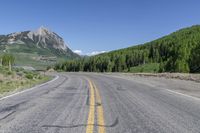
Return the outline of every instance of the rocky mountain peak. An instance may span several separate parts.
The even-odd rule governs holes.
[[[28,36],[31,38],[34,36],[32,35],[37,36],[43,36],[43,37],[48,35],[49,34],[53,34],[53,32],[52,32],[47,28],[46,28],[43,26],[39,27],[37,30],[31,31],[28,33]]]
[[[35,30],[27,31],[17,32],[6,35],[5,36],[4,38],[0,40],[0,44],[30,44],[34,45],[39,48],[52,49],[60,50],[65,52],[69,49],[68,48],[66,44],[62,38],[57,34],[54,32],[53,32],[47,28],[43,26],[42,26]]]
[[[45,36],[47,34],[53,34],[53,32],[52,32],[47,28],[43,26],[42,26],[38,28],[35,32],[39,35]]]
[[[68,58],[72,59],[75,58],[79,58],[79,55],[75,54],[70,48],[69,49],[63,39],[59,35],[54,32],[43,26],[42,26],[35,30],[29,30],[11,33],[6,35],[0,35],[0,52],[2,53],[6,52],[7,53],[11,53],[15,56],[20,56],[19,61],[20,66],[23,58],[24,60],[23,64],[24,66],[24,61],[27,65],[33,65],[29,62],[34,62],[33,64],[38,64],[38,62],[42,64],[55,63],[57,62],[57,59],[61,59]]]
[[[51,31],[47,28],[43,26],[41,26],[41,27],[34,31],[29,31],[27,35],[29,39],[30,39],[35,42],[38,47],[39,45],[39,44],[45,48],[49,46],[51,46],[55,48],[56,49],[61,49],[66,51],[67,49],[67,47],[64,41],[60,36],[55,33]]]

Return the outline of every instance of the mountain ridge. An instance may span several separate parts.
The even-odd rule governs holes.
[[[45,64],[44,59],[45,57],[47,62],[51,62],[53,57],[55,63],[60,59],[65,60],[69,59],[80,58],[80,56],[72,51],[67,45],[64,41],[62,37],[61,37],[56,33],[42,26],[41,27],[35,30],[30,30],[18,32],[14,32],[6,35],[0,35],[0,55],[4,53],[9,53],[15,55],[20,55],[20,56],[24,54],[29,56],[33,56],[34,57],[29,58],[35,62],[39,61],[40,62],[44,62],[41,64]],[[18,60],[20,58],[17,58],[16,63],[16,65],[23,65]],[[33,64],[27,63],[23,63],[23,64],[31,66]]]
[[[3,35],[5,38],[0,40],[0,43],[3,44],[24,44],[28,42],[26,41],[31,41],[38,46],[40,45],[41,46],[44,48],[46,48],[48,44],[47,43],[48,39],[54,39],[55,41],[51,44],[49,45],[53,45],[54,48],[57,49],[66,51],[68,48],[65,43],[63,39],[57,34],[42,26],[39,29],[32,31],[29,30],[20,32],[15,32],[5,35]],[[2,37],[2,35],[0,36]]]

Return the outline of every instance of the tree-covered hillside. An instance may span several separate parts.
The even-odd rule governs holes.
[[[131,67],[141,66],[146,64],[159,63],[159,72],[200,72],[200,25],[196,25],[191,27],[183,29],[161,38],[144,44],[135,46],[98,55],[87,58],[83,58],[78,60],[73,60],[63,63],[55,65],[55,69],[59,70],[59,69],[67,71],[78,71],[111,72],[115,72],[130,71]]]

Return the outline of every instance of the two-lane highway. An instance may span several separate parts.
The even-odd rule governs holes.
[[[152,132],[153,133],[195,133],[200,132],[200,100],[178,92],[175,88],[181,88],[184,84],[192,84],[196,89],[196,94],[200,89],[200,84],[187,81],[183,81],[174,83],[166,79],[162,81],[149,79],[149,82],[142,78],[132,78],[124,76],[108,74],[82,73],[62,73],[58,74],[54,74],[60,76],[55,80],[46,84],[13,96],[0,100],[0,133],[81,133],[146,133]]]

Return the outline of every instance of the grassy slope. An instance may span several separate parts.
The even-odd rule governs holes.
[[[37,60],[35,59],[41,56],[41,55],[46,56],[53,57],[56,55],[53,55],[50,51],[42,49],[39,49],[35,47],[29,47],[26,45],[20,44],[13,44],[11,45],[6,45],[6,47],[2,45],[0,51],[0,55],[4,54],[3,53],[3,50],[6,50],[6,52],[10,53],[15,56],[15,63],[16,65],[25,66],[31,66],[37,69],[44,69],[48,66],[50,66],[56,63],[57,62],[46,62]],[[63,60],[64,60],[64,57],[58,57],[57,59],[58,61]]]
[[[30,71],[26,71],[21,69],[15,69],[14,71],[10,72],[5,68],[4,67],[0,67],[0,97],[14,92],[14,91],[18,91],[22,90],[26,88],[29,88],[36,85],[47,81],[51,79],[52,79],[52,77],[41,75],[38,73]]]
[[[150,64],[140,65],[135,67],[131,67],[130,69],[131,70],[127,72],[137,73],[139,72],[150,73],[158,73],[159,71],[159,65],[160,67],[159,63],[148,63]]]

